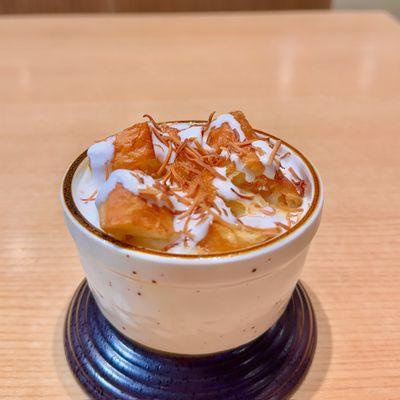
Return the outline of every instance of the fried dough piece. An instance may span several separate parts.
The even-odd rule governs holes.
[[[252,171],[255,176],[263,175],[264,171],[264,167],[262,163],[260,161],[256,154],[256,152],[253,148],[249,147],[245,147],[243,150],[244,154],[241,158],[241,160],[248,169]]]
[[[271,197],[276,199],[275,204],[281,208],[290,210],[297,208],[301,206],[303,200],[302,196],[298,191],[296,187],[289,179],[285,177],[281,171],[277,171],[275,178],[276,186],[275,186],[273,195]]]
[[[239,143],[237,135],[228,123],[224,122],[220,127],[211,129],[208,139],[208,144],[217,150],[224,148],[228,149],[232,152],[238,153],[241,163],[256,176],[260,175],[264,172],[264,168],[257,155],[255,149],[249,146],[238,148],[236,143]],[[240,123],[241,128],[247,139],[253,139],[257,138],[254,131],[244,115],[241,111],[234,111],[229,113]],[[236,179],[239,180],[244,181],[245,177],[243,173],[236,174]],[[232,163],[231,171],[235,169],[234,165]]]
[[[114,149],[114,157],[112,163],[112,170],[121,169],[128,169],[133,170],[138,169],[150,175],[155,173],[160,166],[160,162],[157,159],[154,152],[150,129],[147,123],[138,123],[115,135]]]
[[[263,175],[258,177],[252,182],[241,181],[233,180],[236,185],[248,191],[259,194],[265,199],[269,201],[271,205],[279,207],[291,211],[289,210],[295,209],[301,206],[303,199],[301,195],[298,191],[295,185],[278,170],[274,179],[270,179]]]
[[[234,181],[234,183],[242,189],[244,189],[250,192],[260,194],[264,198],[266,198],[272,194],[276,188],[279,183],[273,179],[270,179],[264,175],[259,175],[253,182],[239,181]]]
[[[198,174],[195,172],[200,167],[196,163],[190,160],[182,153],[177,156],[173,166],[175,174],[174,176],[179,177],[183,181],[190,182],[197,177]]]
[[[174,163],[173,168],[173,175],[183,188],[186,188],[190,193],[193,188],[193,193],[197,191],[195,186],[199,186],[211,199],[214,194],[215,189],[212,183],[214,176],[206,169],[205,169],[200,165],[195,162],[190,160],[182,153],[177,156],[177,157]]]
[[[244,133],[247,139],[253,139],[257,138],[257,137],[253,129],[242,111],[233,111],[229,113],[239,122]]]
[[[232,225],[232,228],[228,225],[222,224],[218,221],[214,221],[210,227],[207,236],[202,241],[197,244],[207,252],[212,253],[236,250],[256,244],[275,236],[279,232],[278,227],[274,235],[261,230],[254,230],[244,227],[245,226],[238,228]]]
[[[174,128],[167,124],[163,123],[162,122],[159,126],[162,132],[165,133],[166,133],[171,136],[176,137],[179,141],[178,132],[179,134],[179,129]]]
[[[250,147],[243,148],[243,152],[240,156],[240,160],[244,167],[254,174],[255,178],[264,174],[264,167],[257,156],[255,150]],[[245,186],[247,182],[245,178],[245,173],[237,171],[235,164],[231,162],[227,168],[227,174],[231,177],[232,181],[235,185],[240,187]]]
[[[220,127],[211,129],[208,138],[207,143],[212,147],[217,150],[223,147],[228,148],[232,142],[237,142],[238,140],[236,133],[233,131],[228,123],[224,122]]]
[[[146,239],[150,239],[168,241],[176,235],[173,226],[173,215],[169,209],[150,204],[145,200],[125,189],[121,184],[117,184],[115,188],[110,194],[105,202],[99,205],[99,215],[101,228],[108,233],[120,240],[131,242],[135,240]]]
[[[220,127],[211,129],[208,138],[207,143],[211,146],[217,149],[221,147],[229,147],[229,144],[233,142],[238,142],[238,138],[237,135],[228,123],[224,122]],[[244,115],[241,111],[235,111],[229,113],[240,123],[241,128],[247,139],[252,139],[256,138],[255,132],[252,128]]]

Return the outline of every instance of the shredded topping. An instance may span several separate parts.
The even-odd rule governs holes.
[[[281,144],[281,142],[279,139],[274,145],[274,146],[268,160],[267,165],[271,166],[273,162]]]
[[[81,198],[81,202],[82,201],[85,203],[92,202],[90,201],[94,201],[96,200],[97,192],[99,191],[95,190],[89,197],[85,198]]]
[[[96,201],[97,208],[106,202],[110,194],[118,184],[156,207],[169,209],[173,215],[173,229],[181,237],[164,246],[165,251],[178,252],[195,251],[197,245],[206,239],[211,225],[215,222],[227,228],[263,234],[267,238],[289,229],[301,219],[304,210],[300,208],[307,184],[291,166],[286,169],[281,166],[281,160],[289,161],[292,155],[289,151],[281,152],[282,142],[255,133],[249,134],[249,128],[236,119],[234,113],[221,115],[216,118],[213,111],[205,124],[186,123],[170,124],[157,123],[152,116],[145,114],[155,161],[159,163],[153,173],[149,174],[140,169],[112,169],[115,136],[95,144],[89,149],[88,154],[93,176],[101,183],[98,190],[88,197],[80,199],[84,202]],[[231,132],[229,139],[221,137],[220,129],[224,132]],[[287,209],[281,211],[280,204],[284,204]]]

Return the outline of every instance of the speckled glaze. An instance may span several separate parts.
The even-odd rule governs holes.
[[[98,306],[110,323],[127,337],[150,348],[178,354],[196,355],[213,353],[235,348],[253,340],[270,328],[281,316],[299,279],[310,243],[317,230],[320,220],[323,200],[320,177],[307,161],[314,190],[313,204],[303,221],[290,232],[273,241],[257,246],[252,249],[219,256],[188,256],[164,254],[136,249],[121,245],[103,235],[93,233],[71,207],[76,178],[86,166],[86,159],[83,154],[70,168],[64,180],[61,198],[67,226],[75,241],[88,283]]]

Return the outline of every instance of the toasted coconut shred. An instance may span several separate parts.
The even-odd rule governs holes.
[[[97,200],[96,199],[97,193],[99,191],[95,190],[89,197],[85,198],[81,198],[81,202],[82,201],[86,203],[93,201]]]
[[[273,177],[280,171],[293,184],[295,193],[302,197],[306,189],[306,183],[292,167],[286,169],[281,167],[280,160],[290,160],[291,152],[280,152],[282,141],[256,135],[247,138],[245,127],[231,114],[222,114],[216,118],[213,111],[205,124],[194,123],[169,125],[157,123],[152,116],[145,114],[151,137],[151,144],[159,166],[154,175],[150,176],[140,170],[111,170],[110,145],[114,143],[114,139],[107,138],[107,146],[95,144],[105,155],[99,155],[94,151],[88,151],[90,165],[94,165],[99,176],[99,159],[103,156],[105,172],[102,186],[90,196],[81,200],[85,202],[96,201],[97,207],[106,202],[110,193],[120,184],[127,190],[159,208],[164,207],[173,213],[173,228],[179,238],[165,245],[164,251],[175,253],[199,253],[203,251],[199,243],[207,237],[211,224],[217,223],[226,228],[263,234],[262,240],[266,240],[292,227],[299,222],[303,214],[303,209],[299,207],[289,210],[280,210],[269,197],[280,183]],[[212,132],[214,137],[223,127],[233,132],[231,141],[225,141],[223,146],[213,146],[208,143]],[[252,164],[247,164],[246,157],[250,157],[254,165],[259,165],[258,170],[252,170]]]

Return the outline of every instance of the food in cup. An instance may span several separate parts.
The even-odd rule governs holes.
[[[128,152],[132,142],[126,135],[126,151],[117,152],[122,156],[115,158],[118,133],[100,142],[98,163],[91,161],[89,166],[90,154],[86,151],[76,157],[66,172],[62,185],[61,201],[67,226],[76,244],[90,289],[100,310],[110,323],[128,338],[151,348],[178,354],[210,354],[238,347],[253,340],[272,326],[282,314],[300,277],[309,246],[319,226],[323,202],[322,182],[315,167],[299,150],[283,140],[277,152],[288,178],[297,181],[287,169],[291,168],[305,182],[297,185],[299,192],[303,186],[300,221],[294,223],[291,228],[256,244],[227,251],[203,253],[174,253],[144,244],[132,244],[119,240],[101,228],[96,199],[99,195],[99,190],[115,170],[122,169],[135,170],[139,164],[146,174],[157,180],[151,174],[163,164],[148,155],[153,151],[139,134],[137,139],[141,145],[139,152]],[[207,125],[204,121],[180,122],[164,124],[182,131],[193,127]],[[280,138],[253,128],[256,138],[268,138],[272,148]],[[244,193],[249,182],[237,173],[231,180]],[[235,120],[241,122],[242,131],[246,134],[247,130],[236,113]],[[209,146],[216,135],[210,134]],[[118,167],[112,164],[118,159]],[[146,158],[137,156],[146,153]],[[230,115],[222,118],[231,120]]]
[[[135,246],[179,254],[211,254],[238,250],[267,241],[286,232],[301,220],[310,204],[310,193],[301,159],[277,139],[253,129],[241,110],[215,116],[213,112],[206,122],[168,123],[158,123],[150,116],[146,114],[147,121],[137,123],[126,129],[92,145],[88,150],[89,168],[79,182],[80,197],[78,207],[89,222],[121,241]]]

